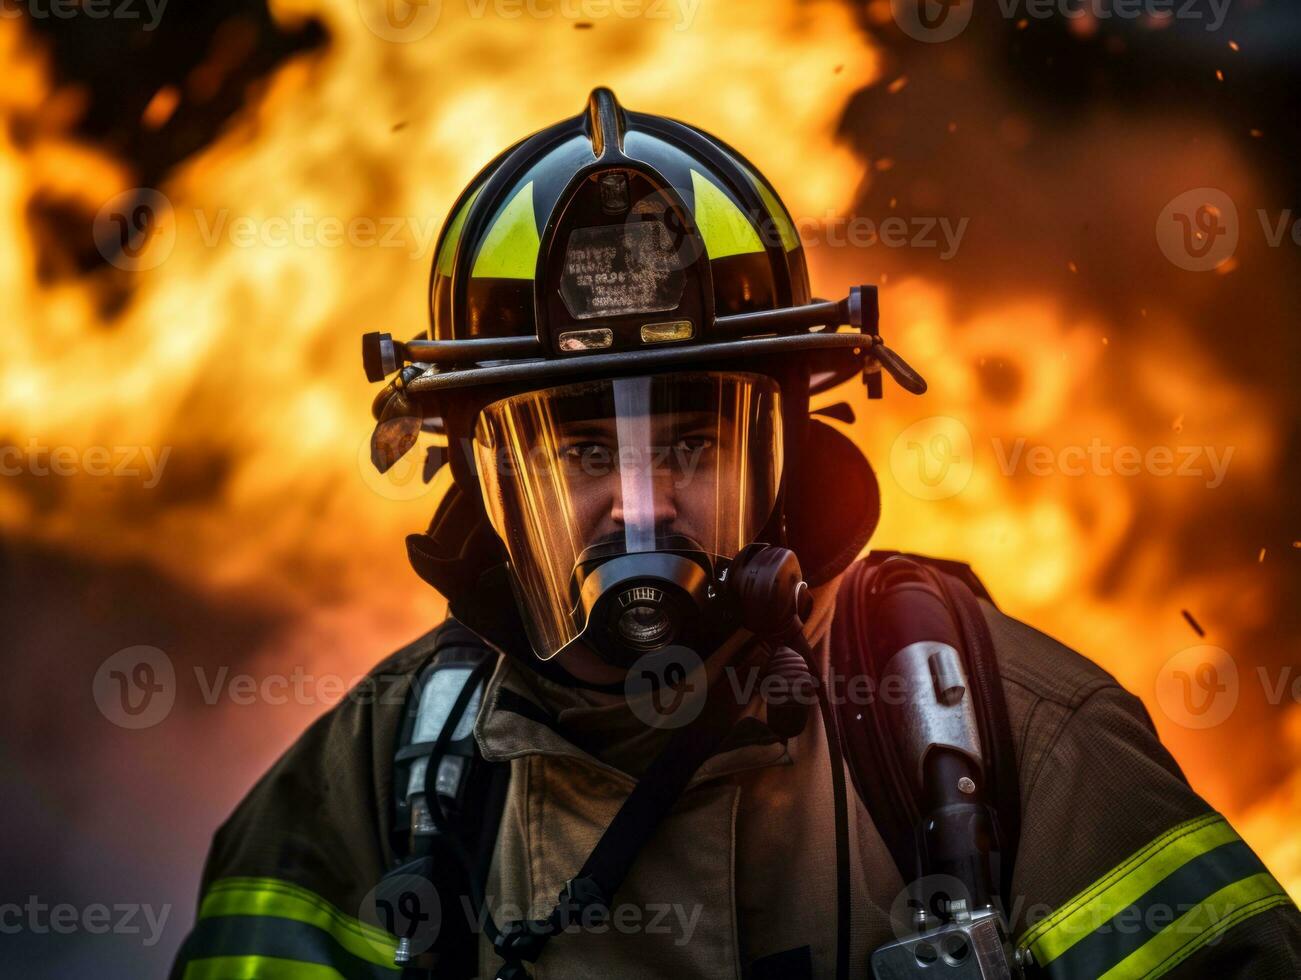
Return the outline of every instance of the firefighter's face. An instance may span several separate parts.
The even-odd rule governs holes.
[[[650,436],[645,445],[622,444],[615,420],[586,420],[562,425],[555,449],[560,467],[564,467],[574,509],[573,524],[580,539],[590,543],[624,539],[630,521],[654,528],[655,535],[680,534],[706,546],[707,529],[714,524],[713,511],[721,502],[716,499],[717,421],[703,412],[684,416],[658,415],[625,421],[625,430],[630,425],[643,426]]]
[[[669,374],[584,381],[510,396],[488,404],[479,412],[474,445],[483,498],[491,523],[507,548],[532,645],[540,658],[549,659],[577,638],[586,626],[578,611],[577,583],[601,562],[624,554],[691,551],[725,563],[753,540],[773,511],[781,478],[780,391],[775,381],[765,376],[735,372],[684,372]]]

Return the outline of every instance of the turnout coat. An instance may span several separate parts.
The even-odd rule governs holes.
[[[1009,912],[1016,943],[1033,954],[1036,975],[1065,980],[1171,977],[1294,978],[1301,976],[1301,918],[1291,900],[1233,829],[1194,792],[1158,738],[1142,704],[1095,664],[981,600],[1000,666],[1018,762],[1022,828]],[[609,923],[557,936],[529,971],[537,978],[790,978],[835,976],[836,857],[829,752],[816,710],[801,734],[785,742],[768,727],[758,692],[721,747],[696,773],[620,887]],[[257,784],[216,834],[204,873],[195,927],[176,960],[172,980],[397,980],[393,937],[365,921],[366,896],[400,859],[393,849],[393,760],[403,712],[402,697],[349,697],[317,721]],[[473,732],[485,758],[509,764],[510,779],[485,897],[497,921],[549,913],[565,881],[574,876],[666,735],[639,722],[625,702],[557,686],[502,656],[483,699]],[[904,884],[872,820],[849,789],[850,976],[867,977],[869,952],[894,938],[890,909],[899,907]],[[436,629],[376,666],[369,690],[409,687],[428,660]],[[806,633],[825,662],[838,582],[818,588]],[[492,978],[499,964],[487,939],[480,938],[480,975]],[[473,909],[441,909],[441,915],[473,915]]]

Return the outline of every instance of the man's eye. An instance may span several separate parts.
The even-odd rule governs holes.
[[[679,438],[675,446],[678,452],[695,455],[706,451],[714,447],[714,441],[710,436],[702,435],[687,435]]]
[[[590,441],[581,441],[567,444],[561,448],[561,458],[568,463],[576,465],[599,465],[608,462],[610,458],[610,448],[601,443]]]

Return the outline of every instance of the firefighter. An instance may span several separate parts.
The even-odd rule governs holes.
[[[837,302],[814,299],[796,227],[770,184],[732,147],[683,123],[626,110],[599,88],[584,112],[517,143],[486,167],[455,203],[436,250],[430,290],[432,331],[408,342],[368,334],[364,354],[369,377],[387,382],[376,402],[375,464],[388,468],[429,431],[441,435],[453,480],[428,531],[407,540],[413,567],[449,600],[449,620],[389,658],[292,746],[217,832],[204,872],[197,921],[174,966],[175,980],[462,977],[867,977],[872,952],[895,939],[911,874],[890,815],[868,805],[875,771],[848,753],[856,793],[846,793],[841,740],[853,732],[833,718],[832,637],[854,618],[859,590],[846,587],[878,519],[876,481],[862,453],[810,406],[810,396],[859,376],[877,398],[885,375],[916,393],[925,383],[878,335],[874,291],[863,286]],[[1095,664],[999,611],[965,568],[937,562],[949,582],[963,580],[996,671],[974,756],[1000,788],[1001,911],[1010,930],[1008,968],[1034,978],[1299,977],[1301,921],[1289,897],[1224,820],[1191,790],[1138,700]],[[796,711],[771,692],[804,686],[820,692]],[[947,690],[981,692],[976,676]]]

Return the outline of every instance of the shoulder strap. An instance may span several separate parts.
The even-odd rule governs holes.
[[[475,808],[474,793],[482,788],[475,771],[486,767],[472,733],[486,683],[498,657],[479,638],[455,620],[448,619],[439,629],[429,654],[418,672],[418,679],[406,703],[403,723],[394,755],[394,803],[398,817],[394,824],[396,833],[409,834],[412,826],[411,799],[427,788],[441,799],[439,807],[430,806],[431,811],[450,811],[449,816],[457,819]],[[405,854],[409,849],[409,841],[395,841],[395,852]],[[463,833],[480,831],[478,823],[456,828]]]
[[[945,600],[958,630],[963,660],[970,680],[981,742],[988,800],[995,810],[997,838],[997,888],[1007,908],[1020,829],[1019,783],[1013,736],[992,639],[978,599],[994,602],[969,565],[898,552],[874,552],[849,568],[839,590],[832,630],[832,656],[838,670],[852,674],[871,659],[869,647],[874,628],[870,609],[883,564],[890,558],[904,558],[924,570]],[[871,725],[857,727],[858,738],[846,738],[845,750],[859,794],[906,882],[915,880],[920,872],[917,831],[920,816],[891,745],[881,712],[865,712]]]
[[[482,898],[502,813],[509,776],[509,764],[489,762],[483,758],[472,730],[496,656],[476,635],[452,618],[440,626],[408,700],[393,763],[394,851],[398,860],[385,879],[395,893],[387,897],[394,908],[411,899],[412,881],[428,880],[442,907],[460,909],[467,899],[478,913],[482,907]],[[433,938],[432,956],[418,932],[406,937],[411,960],[398,960],[407,969],[403,977],[426,977],[430,967],[441,977],[471,977],[477,973],[478,940],[465,916],[449,916]]]

